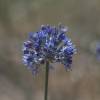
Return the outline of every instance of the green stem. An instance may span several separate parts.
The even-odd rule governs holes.
[[[47,100],[48,94],[48,83],[49,71],[49,63],[50,62],[46,61],[46,65],[45,76],[45,87],[44,96],[44,100]]]

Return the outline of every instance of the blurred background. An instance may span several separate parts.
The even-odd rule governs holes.
[[[39,74],[34,77],[31,73],[22,63],[22,50],[21,52],[23,41],[27,40],[28,32],[35,31],[36,31],[40,28],[41,24],[45,24],[56,25],[60,22],[69,27],[70,33],[69,31],[68,35],[76,46],[77,50],[78,53],[73,57],[72,71],[67,73],[64,69],[63,65],[55,64],[53,65],[55,69],[50,71],[49,82],[49,100],[100,100],[100,61],[97,60],[96,55],[96,45],[100,40],[100,0],[0,0],[0,100],[43,100],[44,92],[44,70],[42,70]]]

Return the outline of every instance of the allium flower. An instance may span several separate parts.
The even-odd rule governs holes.
[[[100,43],[99,41],[96,45],[96,55],[98,60],[100,60]]]
[[[42,63],[43,65],[47,60],[52,63],[58,62],[62,64],[64,64],[66,70],[71,69],[72,59],[72,55],[75,54],[76,50],[75,47],[71,41],[72,40],[67,37],[69,36],[66,36],[66,32],[68,31],[68,28],[62,25],[60,25],[57,27],[46,25],[42,25],[39,31],[37,32],[33,32],[29,33],[29,38],[25,43],[24,41],[23,50],[23,61],[26,66],[28,66],[29,69],[31,69],[33,74],[37,73],[38,70]]]

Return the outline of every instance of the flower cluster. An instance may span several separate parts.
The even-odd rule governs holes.
[[[100,59],[100,42],[97,42],[96,47],[96,56],[99,61]]]
[[[76,51],[75,47],[71,41],[72,40],[67,37],[69,36],[66,36],[66,32],[68,31],[68,28],[62,25],[59,25],[58,27],[46,25],[41,25],[41,27],[39,31],[37,32],[33,32],[29,33],[29,38],[25,43],[24,41],[23,48],[23,61],[26,66],[28,66],[29,69],[31,69],[33,74],[37,73],[38,70],[42,63],[43,65],[47,60],[52,63],[57,62],[61,62],[59,63],[64,64],[66,70],[69,69],[71,69],[72,60],[72,56]]]

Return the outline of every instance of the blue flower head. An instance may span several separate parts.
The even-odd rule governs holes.
[[[52,63],[58,62],[64,65],[66,70],[71,69],[72,59],[73,53],[74,55],[76,51],[75,47],[71,41],[67,35],[66,37],[66,33],[68,30],[68,28],[62,25],[59,25],[58,27],[46,25],[41,25],[41,27],[39,31],[35,32],[30,32],[29,34],[29,38],[25,43],[24,41],[23,48],[23,61],[26,66],[30,69],[31,69],[33,74],[36,74],[37,73],[39,68],[40,68],[41,64],[44,64],[46,61],[47,60]]]
[[[96,47],[96,56],[99,61],[100,61],[100,42],[97,42]]]

